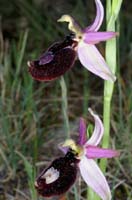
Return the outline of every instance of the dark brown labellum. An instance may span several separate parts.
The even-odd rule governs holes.
[[[77,174],[78,168],[77,163],[78,165],[79,160],[76,159],[74,154],[73,153],[69,151],[65,156],[66,157],[61,157],[53,161],[50,166],[43,171],[37,179],[35,183],[35,186],[39,194],[43,196],[44,197],[49,197],[57,195],[60,195],[66,192],[72,185],[75,182]]]
[[[57,78],[62,75],[72,67],[75,61],[76,56],[76,52],[75,47],[77,46],[77,42],[71,39],[73,38],[69,36],[63,42],[59,42],[52,45],[45,53],[41,55],[39,59],[34,61],[28,61],[29,71],[33,78],[40,81],[49,81]]]

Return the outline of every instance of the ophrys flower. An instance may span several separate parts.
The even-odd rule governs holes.
[[[116,36],[118,34],[115,32],[98,32],[99,29],[103,21],[104,15],[104,10],[102,4],[100,0],[95,0],[97,12],[96,11],[96,16],[94,22],[89,26],[85,28],[81,28],[77,22],[71,16],[67,15],[64,15],[57,21],[62,22],[68,22],[68,26],[69,30],[76,34],[75,35],[74,40],[76,40],[78,42],[77,49],[76,47],[78,57],[82,65],[90,71],[100,77],[106,80],[115,81],[116,79],[115,75],[112,73],[110,69],[106,63],[104,59],[95,46],[95,44],[99,43],[101,41],[105,41],[112,38]]]
[[[101,41],[105,41],[114,37],[118,34],[114,32],[97,32],[101,25],[104,17],[104,10],[100,0],[95,0],[97,12],[94,22],[89,26],[85,28],[80,27],[78,23],[69,15],[64,15],[57,21],[62,22],[68,22],[68,27],[72,34],[66,37],[64,41],[53,44],[47,51],[40,56],[40,58],[34,61],[28,61],[29,71],[33,78],[40,81],[48,81],[53,80],[64,74],[67,71],[73,66],[76,59],[78,57],[82,65],[87,69],[96,75],[106,80],[115,81],[116,77],[111,71],[104,59],[95,46],[95,45]]]
[[[45,169],[37,179],[35,185],[39,193],[43,196],[48,196],[59,195],[67,191],[76,180],[77,172],[79,169],[83,178],[87,185],[91,187],[103,200],[111,200],[111,193],[107,182],[105,177],[94,160],[94,159],[99,158],[110,158],[114,157],[119,156],[119,152],[114,150],[109,149],[105,149],[98,147],[99,144],[103,136],[104,128],[102,122],[98,116],[98,115],[94,114],[90,108],[89,110],[95,121],[95,127],[91,138],[87,140],[86,133],[86,127],[85,120],[81,117],[80,124],[79,138],[78,143],[71,139],[66,140],[66,141],[58,147],[64,152],[65,156],[57,159],[52,162],[49,167]]]

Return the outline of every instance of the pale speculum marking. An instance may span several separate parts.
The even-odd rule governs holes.
[[[41,178],[45,179],[46,183],[47,184],[48,184],[52,183],[58,179],[60,174],[58,170],[56,169],[53,168],[55,167],[50,167],[52,168],[49,168]]]

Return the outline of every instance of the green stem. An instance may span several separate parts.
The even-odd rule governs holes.
[[[103,113],[104,131],[104,135],[102,143],[102,147],[104,148],[108,148],[109,144],[110,132],[110,120],[111,106],[112,94],[113,96],[114,83],[109,81],[105,81],[104,88],[104,102]],[[107,31],[116,31],[116,20],[118,16],[119,12],[122,2],[122,0],[120,0],[112,1],[112,4],[111,1],[112,0],[107,0],[106,5],[106,12],[107,20],[106,18],[107,24]],[[106,61],[110,67],[113,73],[115,74],[117,66],[117,51],[116,38],[113,39],[106,42]],[[107,159],[102,159],[100,163],[100,166],[103,172],[107,171],[106,170],[107,163]]]
[[[73,186],[73,187],[75,200],[79,200],[79,198],[78,191],[76,185]]]
[[[84,96],[83,94],[84,98],[83,105],[83,114],[86,115],[87,114],[87,110],[89,106],[88,107],[89,101],[88,103],[89,98],[89,94],[90,96],[88,88],[89,83],[88,79],[89,81],[88,73],[85,72],[85,70],[83,71],[84,73],[84,79],[83,92]]]
[[[111,106],[112,94],[113,96],[114,83],[109,81],[105,81],[104,86],[104,100],[103,113],[104,131],[104,135],[102,143],[102,148],[108,148],[109,144],[110,132],[110,120]],[[113,73],[115,74],[116,70],[116,40],[114,37],[114,39],[107,41],[106,46],[106,61],[110,67]],[[110,1],[108,0],[107,3],[106,7],[107,17],[107,31],[115,31],[115,22],[109,23],[109,21],[111,18],[111,13],[112,5],[110,5]],[[100,166],[103,172],[107,171],[106,170],[107,163],[107,159],[102,159],[100,162]]]
[[[64,121],[64,128],[66,133],[66,137],[69,138],[70,138],[70,131],[69,124],[68,113],[68,109],[67,94],[67,89],[65,81],[63,77],[64,76],[61,76],[60,81],[61,90],[62,96],[62,109]]]
[[[111,99],[104,96],[104,101],[103,114],[104,130],[105,132],[102,143],[102,148],[108,148],[109,144],[110,132],[110,120],[111,104]],[[107,159],[102,159],[100,162],[100,166],[103,172],[107,171],[106,170],[107,163]]]
[[[103,114],[104,131],[104,135],[102,143],[102,148],[107,148],[109,147],[110,131],[110,123],[111,107],[111,103],[114,87],[114,83],[109,81],[105,81],[104,86],[104,95]],[[107,31],[115,31],[116,29],[116,20],[118,16],[119,12],[122,2],[122,0],[116,0],[110,1],[112,0],[107,0],[106,3],[106,17]],[[106,55],[106,61],[108,65],[111,69],[111,71],[115,74],[117,66],[117,55],[116,48],[116,38],[113,39],[106,42],[106,47],[105,51]],[[107,159],[101,159],[100,163],[100,167],[103,172],[105,173],[107,165]],[[95,200],[99,200],[100,198],[95,195],[93,199]]]

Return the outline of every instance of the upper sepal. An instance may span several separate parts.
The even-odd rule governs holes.
[[[94,21],[91,25],[84,29],[84,32],[98,31],[100,27],[102,24],[104,16],[104,9],[102,4],[100,0],[95,0],[96,6],[96,16]]]
[[[79,163],[79,166],[81,174],[84,180],[87,184],[89,186],[100,196],[102,200],[111,200],[111,194],[110,189],[105,177],[94,160],[92,159],[88,159],[84,156]]]
[[[81,63],[84,67],[96,75],[106,80],[112,81],[112,82],[116,80],[116,78],[114,74],[113,74],[111,70],[108,66],[104,59],[95,46],[95,45],[84,43],[86,42],[81,41],[78,46],[78,56]]]
[[[79,131],[79,137],[78,144],[82,146],[86,143],[87,140],[86,135],[87,130],[86,129],[86,122],[84,118],[80,118]]]

